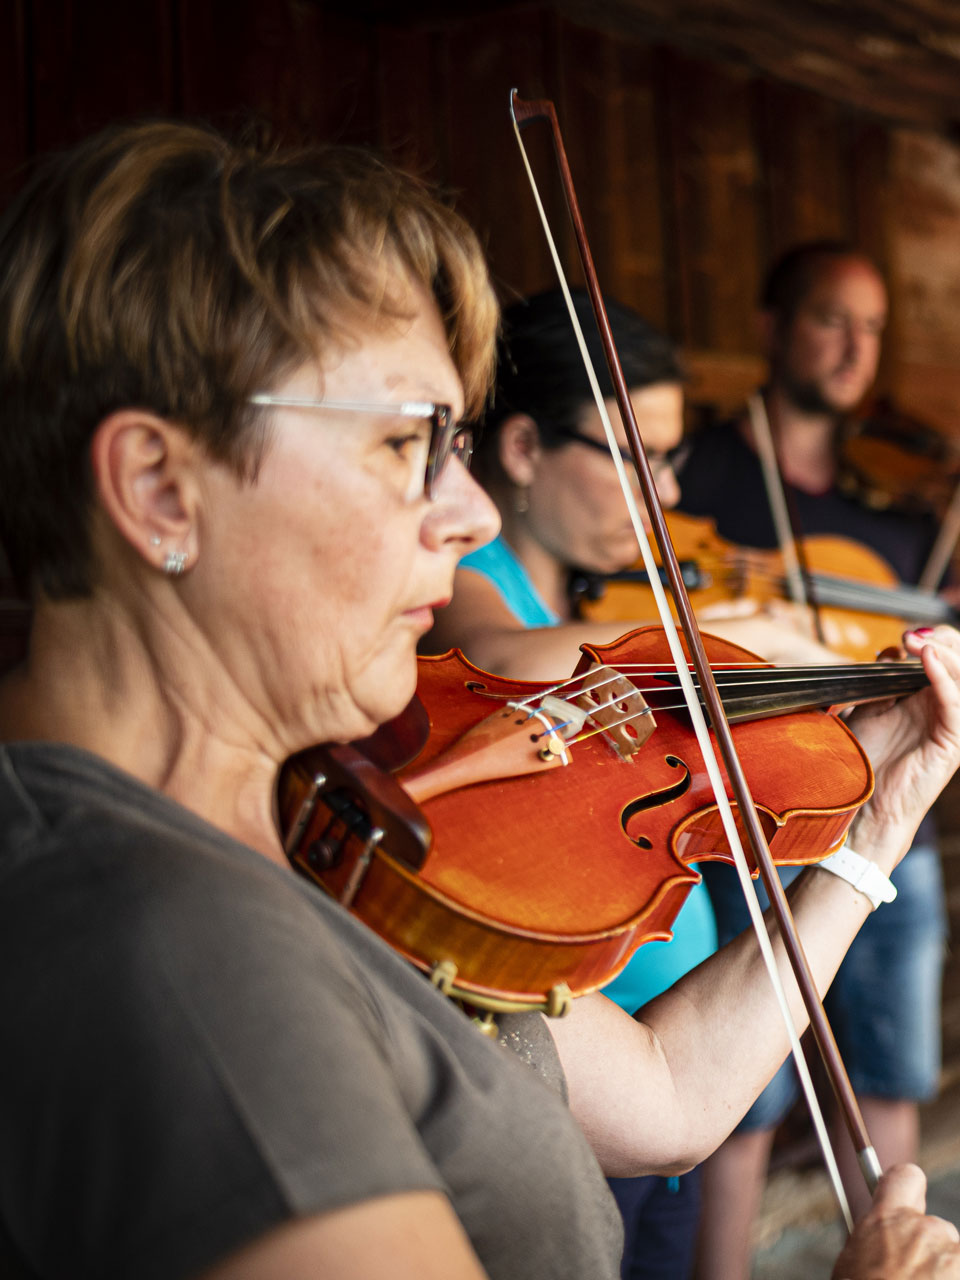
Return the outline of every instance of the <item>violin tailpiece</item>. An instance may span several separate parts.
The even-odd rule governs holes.
[[[559,706],[549,713],[538,704],[527,706],[511,703],[471,727],[446,749],[423,766],[404,771],[401,784],[418,805],[436,796],[483,782],[526,775],[569,763],[569,754],[558,726],[580,713],[558,699],[552,699]]]

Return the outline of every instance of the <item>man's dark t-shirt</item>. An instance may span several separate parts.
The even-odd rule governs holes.
[[[678,478],[681,490],[680,509],[688,514],[712,517],[721,537],[744,547],[775,548],[778,544],[759,459],[732,422],[700,431],[691,441],[688,454]],[[785,484],[788,503],[796,518],[798,535],[835,535],[858,541],[884,558],[903,583],[917,583],[937,534],[933,518],[909,516],[887,511],[873,511],[834,488],[814,495]]]
[[[775,548],[778,542],[758,456],[743,437],[734,421],[704,430],[693,437],[678,479],[681,491],[679,508],[687,514],[713,518],[720,536],[742,547]],[[873,511],[834,488],[814,495],[785,483],[785,493],[800,536],[833,535],[854,540],[882,556],[903,583],[917,583],[936,538],[937,526],[932,517],[916,517],[888,511]],[[935,841],[935,824],[932,815],[925,816],[915,841]]]

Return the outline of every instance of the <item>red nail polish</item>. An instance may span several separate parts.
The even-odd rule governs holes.
[[[913,629],[913,634],[920,636],[926,636],[932,634],[934,629],[933,627],[925,626],[923,627],[918,627]]]

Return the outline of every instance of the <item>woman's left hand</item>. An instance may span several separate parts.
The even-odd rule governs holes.
[[[928,633],[907,632],[903,641],[907,654],[920,657],[931,685],[897,702],[863,706],[854,711],[847,721],[870,757],[876,776],[876,791],[857,816],[851,830],[850,843],[891,871],[909,844],[921,819],[960,764],[960,631],[943,625]]]

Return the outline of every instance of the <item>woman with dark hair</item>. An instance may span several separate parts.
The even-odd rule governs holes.
[[[568,588],[572,570],[608,574],[632,565],[638,557],[637,542],[562,294],[554,289],[505,310],[495,396],[475,447],[474,472],[496,504],[501,520],[501,536],[463,559],[456,575],[454,597],[423,644],[432,653],[456,646],[481,668],[517,678],[558,678],[573,669],[580,643],[612,641],[633,627],[659,622],[653,615],[626,623],[580,623]],[[675,506],[680,494],[672,463],[683,435],[683,370],[673,343],[628,307],[608,301],[608,312],[637,419],[663,506]],[[834,655],[779,619],[763,617],[710,619],[711,632],[754,649],[769,660],[834,661]],[[620,448],[632,474],[632,460],[586,292],[574,291],[574,303]]]

